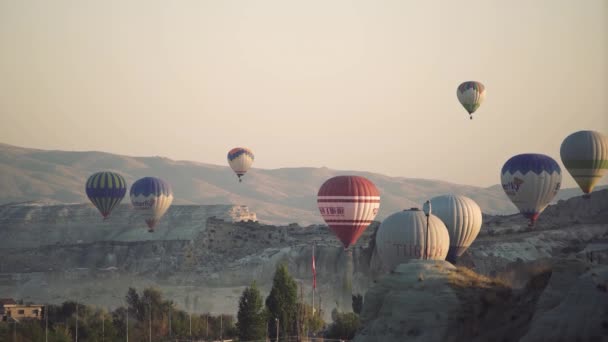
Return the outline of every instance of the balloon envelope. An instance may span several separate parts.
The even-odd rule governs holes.
[[[240,182],[242,176],[248,171],[252,164],[254,160],[254,156],[253,152],[249,149],[241,147],[237,147],[230,150],[227,156],[228,162],[230,166],[237,175]]]
[[[599,132],[593,131],[578,131],[565,138],[561,145],[560,152],[561,159],[565,167],[575,180],[581,189],[585,194],[589,194],[597,183],[606,173],[608,169],[608,137]]]
[[[108,217],[115,206],[119,204],[125,196],[127,188],[126,182],[122,176],[113,172],[103,171],[105,172],[97,172],[89,177],[86,184],[86,193],[91,202],[95,205],[104,218]]]
[[[364,177],[356,176],[337,176],[326,181],[319,190],[317,201],[319,210],[323,218],[330,228],[343,244],[346,248],[355,243],[360,236],[377,215],[380,203],[380,195],[378,190],[373,183]]]
[[[376,234],[376,246],[378,254],[383,264],[392,271],[398,265],[412,259],[424,259],[427,254],[429,259],[436,260],[444,260],[447,255],[450,243],[450,238],[447,229],[442,221],[436,216],[432,214],[428,216],[428,245],[426,244],[427,234],[427,217],[422,210],[415,209],[402,211],[395,213],[386,218],[381,224]]]
[[[150,232],[154,231],[154,227],[170,206],[173,200],[173,193],[170,185],[165,181],[161,179],[153,177],[145,177],[136,181],[132,186],[130,192],[131,201],[134,208],[142,214],[149,228]]]
[[[520,154],[509,159],[504,165],[501,171],[501,181],[503,189],[507,195],[525,217],[530,219],[530,225],[534,224],[538,217],[559,191],[561,184],[561,169],[555,160],[543,154]]]
[[[472,114],[480,107],[485,98],[485,87],[482,83],[475,81],[468,81],[460,84],[457,90],[457,96],[459,101],[462,105],[465,108],[472,118]]]
[[[450,245],[447,257],[448,261],[453,262],[466,251],[478,235],[482,224],[482,213],[480,208],[475,201],[465,196],[451,195],[436,196],[430,200],[433,208],[433,214],[440,218],[445,225],[449,233]]]

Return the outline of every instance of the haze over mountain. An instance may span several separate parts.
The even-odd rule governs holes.
[[[437,180],[391,177],[367,172],[334,170],[326,168],[286,168],[267,170],[254,168],[247,173],[242,184],[228,167],[188,161],[177,161],[162,157],[132,157],[93,151],[87,152],[53,151],[24,148],[0,143],[0,204],[28,201],[42,201],[76,203],[88,203],[84,190],[84,183],[89,175],[99,170],[112,170],[121,173],[130,185],[138,178],[146,176],[158,176],[170,182],[175,194],[175,204],[238,204],[248,206],[257,216],[260,221],[275,224],[297,222],[301,224],[323,223],[316,207],[316,196],[318,189],[326,179],[339,174],[353,174],[365,176],[374,182],[381,192],[382,198],[378,220],[403,208],[418,207],[427,199],[440,194],[455,193],[469,196],[478,202],[485,214],[513,214],[516,209],[503,192],[500,184],[486,188],[451,183]],[[581,194],[579,189],[562,189],[556,200]],[[127,196],[122,203],[130,203]]]

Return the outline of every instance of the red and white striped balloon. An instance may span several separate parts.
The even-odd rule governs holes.
[[[336,176],[326,181],[319,190],[317,202],[319,210],[323,218],[333,232],[341,241],[346,249],[355,243],[363,232],[377,215],[380,204],[380,195],[378,190],[373,183],[364,177],[356,176]]]

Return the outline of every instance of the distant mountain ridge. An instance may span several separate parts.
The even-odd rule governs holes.
[[[420,207],[425,200],[440,194],[454,193],[472,197],[487,214],[511,214],[517,211],[498,185],[485,188],[451,183],[443,181],[386,176],[370,172],[346,171],[306,167],[273,169],[269,170],[252,168],[240,184],[229,167],[188,161],[177,161],[162,157],[132,157],[94,151],[86,152],[77,152],[33,149],[0,144],[0,204],[15,202],[38,201],[77,203],[87,203],[84,185],[89,175],[100,170],[109,170],[118,172],[124,176],[130,186],[136,180],[145,176],[156,176],[165,179],[172,185],[175,197],[174,204],[199,204],[203,205],[230,204],[246,205],[263,223],[284,224],[295,222],[302,224],[323,223],[316,207],[316,196],[318,189],[326,179],[341,174],[352,174],[366,177],[375,183],[381,193],[381,204],[378,219],[382,219],[396,211],[412,207]],[[581,195],[581,190],[573,189],[562,189],[556,200]],[[129,203],[128,194],[122,203]]]

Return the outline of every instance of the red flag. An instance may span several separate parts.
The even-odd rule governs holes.
[[[314,246],[313,248],[312,260],[312,264],[313,282],[313,289],[316,289],[316,272],[315,261],[314,250]]]

